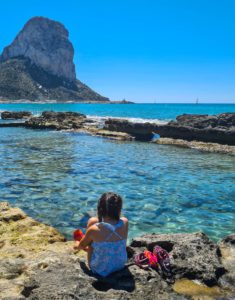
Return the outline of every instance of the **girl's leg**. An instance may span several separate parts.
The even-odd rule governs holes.
[[[91,246],[87,246],[89,247],[86,247],[87,257],[88,265],[90,268],[90,263],[92,255],[93,248]],[[98,218],[97,217],[93,217],[89,219],[87,225],[87,229],[98,222]]]
[[[87,257],[88,265],[90,268],[90,263],[92,255],[93,248],[90,246],[88,246],[86,252],[87,250]]]

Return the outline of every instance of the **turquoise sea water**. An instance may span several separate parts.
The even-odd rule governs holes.
[[[0,199],[22,208],[30,215],[38,220],[54,226],[70,237],[73,230],[78,227],[84,227],[89,214],[95,214],[97,200],[103,192],[112,190],[121,194],[124,199],[124,213],[130,220],[130,238],[139,234],[155,232],[161,233],[205,231],[212,239],[217,240],[225,235],[235,232],[235,158],[228,155],[204,153],[191,149],[183,149],[171,146],[137,142],[121,142],[75,133],[35,130],[20,128],[0,128]],[[163,105],[154,111],[146,104],[140,105],[141,109],[133,108],[135,112],[131,114],[129,105],[95,105],[75,104],[73,109],[73,104],[53,104],[50,109],[57,110],[77,110],[91,115],[106,116],[117,115],[121,117],[128,116],[139,118],[164,119],[174,118],[178,111],[195,113],[194,108],[186,105],[174,105],[165,110]],[[22,104],[18,105],[0,105],[0,110],[10,109],[29,110],[37,113],[51,105],[43,105]],[[202,106],[199,113],[217,113],[227,111],[234,111],[235,106],[217,106]],[[144,111],[145,106],[148,112]]]
[[[28,110],[34,113],[34,114],[38,114],[45,110],[64,111],[75,111],[83,113],[87,115],[96,116],[102,116],[125,117],[133,118],[154,119],[166,120],[175,119],[176,116],[184,113],[203,114],[216,114],[226,112],[235,112],[235,104],[197,104],[199,105],[191,104],[124,104],[81,104],[69,103],[55,104],[0,104],[0,111],[5,110]]]

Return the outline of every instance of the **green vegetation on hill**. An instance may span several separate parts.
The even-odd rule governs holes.
[[[31,63],[27,58],[14,58],[0,63],[0,99],[13,100],[27,99],[33,101],[46,100],[69,101],[108,101],[108,98],[103,97],[78,80],[75,82],[71,82],[67,80],[48,73],[44,70]]]

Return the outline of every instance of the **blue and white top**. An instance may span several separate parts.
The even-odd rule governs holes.
[[[91,267],[92,272],[105,277],[112,273],[121,269],[124,267],[127,260],[126,243],[126,239],[123,239],[116,231],[116,229],[123,226],[124,224],[123,220],[120,219],[117,224],[113,225],[108,223],[103,222],[95,224],[97,225],[101,224],[110,230],[110,233],[103,242],[93,242],[91,245],[93,248],[90,264],[90,269]],[[108,241],[114,233],[118,238],[119,236],[119,240],[115,241]]]

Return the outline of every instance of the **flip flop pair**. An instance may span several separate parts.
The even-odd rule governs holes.
[[[147,269],[151,267],[152,268],[157,268],[158,266],[158,260],[156,256],[150,251],[148,250],[143,251],[145,252],[141,252],[141,253],[136,255],[134,259],[136,265],[143,269]]]

